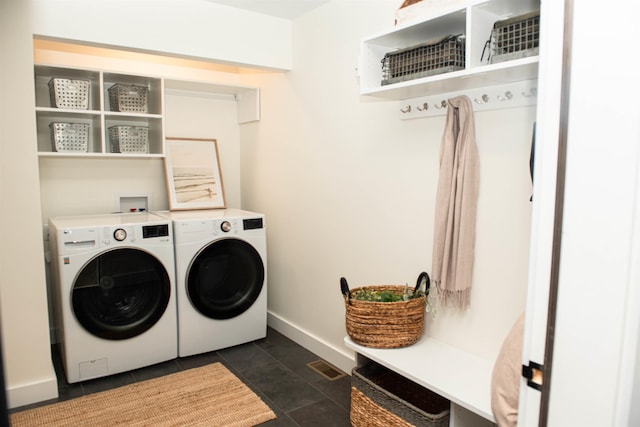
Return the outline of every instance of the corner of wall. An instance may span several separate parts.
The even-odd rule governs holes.
[[[338,348],[329,343],[308,331],[273,312],[268,311],[268,325],[308,350],[316,354],[346,373],[350,374],[352,369],[356,365],[354,353],[349,353],[344,349]]]

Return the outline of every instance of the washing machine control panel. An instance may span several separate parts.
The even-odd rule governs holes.
[[[151,224],[147,225],[121,225],[113,227],[103,227],[102,236],[102,244],[109,245],[123,243],[139,243],[146,239],[153,239],[159,242],[170,242],[169,224]]]
[[[220,229],[224,232],[226,233],[231,231],[232,229],[232,224],[228,221],[223,221],[220,226]]]

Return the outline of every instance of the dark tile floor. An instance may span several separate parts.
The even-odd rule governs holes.
[[[215,362],[221,362],[269,405],[276,415],[276,419],[260,425],[266,427],[286,427],[293,426],[314,427],[336,427],[349,426],[350,392],[350,376],[347,375],[331,381],[306,365],[311,362],[316,361],[320,358],[273,329],[268,328],[267,337],[257,341],[217,351],[174,360],[128,372],[75,384],[68,384],[65,380],[60,359],[54,347],[54,364],[58,378],[59,398],[55,400],[13,409],[13,412],[59,401],[66,400],[148,379]]]

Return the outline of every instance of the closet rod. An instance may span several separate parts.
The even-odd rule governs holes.
[[[537,98],[537,80],[526,80],[505,84],[485,87],[471,90],[451,92],[399,101],[398,113],[401,120],[413,119],[445,115],[448,107],[447,100],[464,94],[470,98],[474,106],[474,112],[490,110],[511,108],[535,105]]]

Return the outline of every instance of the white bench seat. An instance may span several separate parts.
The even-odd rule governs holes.
[[[452,401],[452,421],[455,417],[455,404],[480,416],[486,420],[488,425],[495,422],[491,409],[490,394],[491,378],[493,367],[493,362],[469,353],[430,337],[423,336],[418,342],[408,347],[396,349],[378,349],[361,346],[355,343],[347,336],[344,341],[346,345],[360,355],[392,370],[422,386]],[[451,422],[452,426],[457,423]]]

